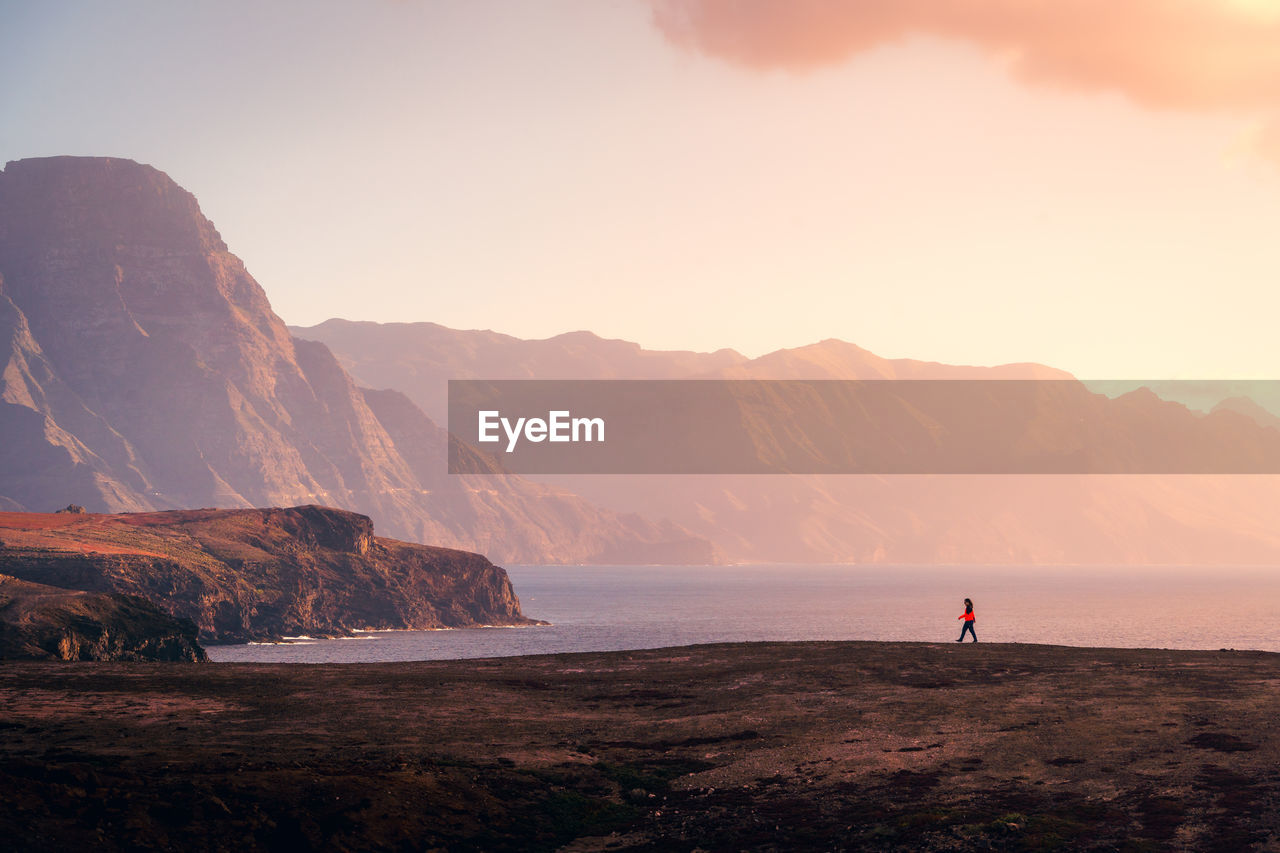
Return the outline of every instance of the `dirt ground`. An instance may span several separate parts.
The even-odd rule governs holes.
[[[824,850],[1280,850],[1280,654],[1113,650],[994,644],[763,643],[465,661],[346,665],[0,663],[0,834],[16,850],[118,849],[241,850]]]

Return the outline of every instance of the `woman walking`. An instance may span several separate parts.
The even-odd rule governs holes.
[[[965,611],[958,619],[964,620],[961,635],[956,642],[963,642],[966,632],[972,636],[973,642],[977,643],[976,633],[974,627],[975,618],[972,601],[967,598],[964,599]]]

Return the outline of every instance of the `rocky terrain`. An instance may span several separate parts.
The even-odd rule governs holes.
[[[1248,652],[1118,650],[988,644],[773,643],[466,661],[343,666],[221,665],[196,668],[109,664],[3,664],[0,672],[0,835],[17,851],[178,849],[788,851],[1262,851],[1280,844],[1280,733],[1272,723],[1280,709],[1280,655]]]
[[[429,628],[532,624],[523,614],[505,571],[478,554],[376,537],[369,517],[316,505],[283,509],[193,510],[111,515],[0,513],[0,570],[25,580],[66,589],[128,594],[148,600],[166,612],[194,622],[204,642],[240,642],[303,635],[344,635],[361,628]]]
[[[514,478],[449,477],[442,451],[435,466],[420,462],[432,447],[445,447],[446,434],[411,404],[375,408],[322,343],[293,339],[260,287],[201,212],[195,198],[157,169],[117,158],[55,157],[12,161],[0,173],[0,436],[0,508],[48,511],[72,502],[97,512],[322,504],[368,513],[389,535],[485,553],[494,560],[532,562],[648,561],[655,553],[672,554],[686,562],[707,562],[710,546],[673,524],[607,511],[562,490]]]
[[[172,617],[146,600],[126,595],[74,591],[28,582],[6,575],[0,575],[0,659],[35,659],[81,661],[204,661],[206,656],[196,639],[197,628],[189,620]]]

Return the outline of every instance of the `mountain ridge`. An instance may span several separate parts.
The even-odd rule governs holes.
[[[530,477],[571,490],[613,510],[665,516],[713,543],[734,562],[1089,564],[1275,563],[1280,560],[1280,541],[1267,510],[1280,499],[1280,477],[1213,475],[928,475],[864,476],[688,475],[680,476],[591,474]],[[296,336],[322,338],[364,384],[386,386],[404,379],[406,362],[419,382],[399,388],[428,410],[445,407],[446,379],[456,370],[459,378],[595,378],[601,370],[595,352],[563,359],[554,375],[531,377],[529,364],[508,363],[492,375],[477,375],[494,363],[483,336],[453,331],[448,352],[439,350],[440,333],[428,337],[424,352],[404,352],[403,334],[382,342],[380,325],[332,320],[309,328],[292,328]],[[769,354],[681,378],[818,379],[1071,379],[1070,374],[1037,363],[976,367],[880,357],[854,344],[833,339]],[[1116,417],[1233,435],[1226,417],[1247,417],[1226,405],[1205,416],[1153,395],[1137,394],[1105,404]],[[629,373],[619,378],[668,379],[676,367],[666,364],[663,374],[646,373],[634,358]],[[1259,437],[1256,418],[1235,423],[1241,436]],[[1151,448],[1111,448],[1131,454]],[[507,339],[503,352],[519,349]]]

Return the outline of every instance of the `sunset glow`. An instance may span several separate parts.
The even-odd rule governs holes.
[[[0,0],[0,836],[9,850],[932,851],[1280,851],[1280,620],[1280,236],[1280,0]]]
[[[753,355],[834,336],[883,354],[982,364],[1035,360],[1087,376],[1268,377],[1280,374],[1270,319],[1279,311],[1280,247],[1272,232],[1280,214],[1280,4],[1239,0],[1035,3],[994,0],[869,3],[561,0],[532,6],[481,2],[251,5],[134,3],[138,15],[92,3],[6,5],[0,72],[23,85],[5,87],[0,115],[0,159],[67,153],[124,156],[157,166],[192,191],[288,321],[304,325],[330,318],[427,321],[538,338],[580,328],[658,348],[737,349]]]

